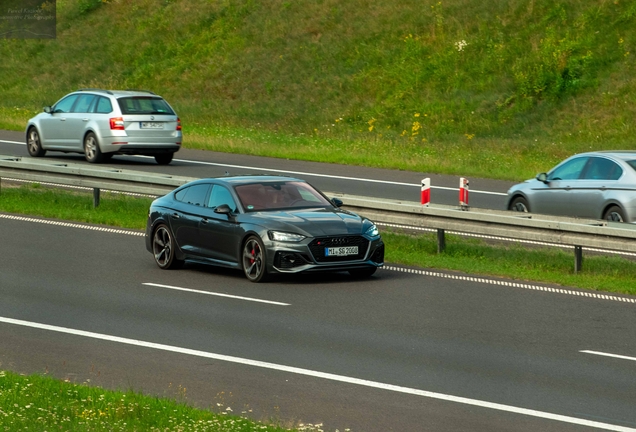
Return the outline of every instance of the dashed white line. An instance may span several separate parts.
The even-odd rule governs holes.
[[[633,357],[622,355],[607,353],[597,351],[587,350],[582,350],[579,352],[595,355],[608,357],[626,360],[635,361],[636,361],[636,357]]]
[[[111,228],[95,225],[87,225],[55,220],[41,219],[0,213],[0,218],[14,220],[58,226],[89,230],[111,233],[122,234],[141,237],[146,236],[144,232]]]
[[[158,287],[175,290],[195,293],[200,294],[216,296],[242,300],[269,304],[283,306],[290,306],[290,304],[286,303],[279,302],[246,297],[231,295],[220,293],[204,291],[192,289],[159,284],[153,283],[142,283],[142,285]]]
[[[636,429],[605,423],[530,409],[486,401],[412,388],[405,387],[341,375],[266,362],[238,357],[179,347],[109,335],[39,323],[3,317],[0,317],[0,322],[27,327],[118,343],[205,358],[266,369],[301,375],[394,392],[495,410],[566,423],[606,430],[622,432],[636,432]]]

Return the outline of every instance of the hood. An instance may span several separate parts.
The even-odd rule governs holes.
[[[279,230],[287,232],[299,233],[307,236],[316,237],[328,235],[359,234],[363,234],[363,221],[365,220],[356,214],[340,210],[336,210],[321,208],[316,209],[305,209],[269,212],[260,212],[252,213],[252,217],[258,220],[259,224],[270,229]]]

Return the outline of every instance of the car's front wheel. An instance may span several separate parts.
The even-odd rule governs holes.
[[[35,127],[31,127],[28,132],[27,137],[27,147],[29,154],[33,157],[41,157],[45,155],[47,151],[42,148],[41,141],[38,131]]]
[[[521,212],[525,212],[526,213],[530,211],[528,203],[526,199],[522,197],[515,197],[509,206],[509,210]]]
[[[620,207],[616,206],[610,206],[612,207],[608,208],[603,217],[606,220],[614,222],[625,222],[626,217],[625,216],[623,211]]]
[[[164,154],[159,154],[155,156],[155,159],[158,165],[165,165],[170,164],[173,158],[173,153],[166,153]]]
[[[165,269],[170,269],[179,268],[183,263],[183,261],[177,259],[175,254],[176,250],[176,246],[172,234],[167,226],[162,224],[155,229],[152,241],[152,249],[155,261],[160,268]]]
[[[94,133],[90,132],[84,137],[84,147],[85,157],[88,162],[93,163],[98,163],[103,162],[104,158],[102,153],[97,139]]]
[[[252,282],[259,282],[267,280],[266,257],[265,250],[261,239],[256,236],[250,236],[244,244],[242,255],[242,261],[244,273],[248,280]]]

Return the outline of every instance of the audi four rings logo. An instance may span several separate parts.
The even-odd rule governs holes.
[[[347,238],[333,238],[331,241],[332,244],[337,245],[342,245],[347,243]]]

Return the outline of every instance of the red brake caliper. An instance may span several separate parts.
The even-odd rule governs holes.
[[[253,264],[255,262],[254,255],[255,257],[255,252],[254,247],[251,252],[252,258],[250,260],[250,264]]]

